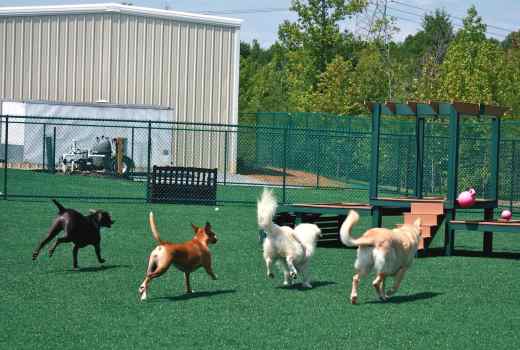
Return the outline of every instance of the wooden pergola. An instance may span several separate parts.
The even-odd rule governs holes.
[[[498,205],[498,184],[500,133],[500,119],[507,110],[506,108],[494,106],[456,102],[449,103],[429,101],[425,103],[416,102],[398,103],[391,102],[379,103],[372,102],[366,103],[372,117],[371,173],[369,189],[369,203],[373,206],[372,221],[374,226],[381,227],[382,215],[395,215],[409,210],[412,202],[442,202],[444,206],[446,223],[455,220],[456,210],[460,208],[457,203],[459,167],[460,119],[475,117],[489,118],[491,122],[491,147],[490,170],[491,188],[489,198],[478,198],[472,209],[484,209],[484,220],[491,220],[493,216],[493,211]],[[414,196],[393,198],[379,196],[379,180],[381,120],[384,115],[389,116],[406,116],[415,117],[415,133],[416,157],[415,168],[416,178],[414,192]],[[425,119],[433,117],[448,118],[448,130],[449,138],[448,143],[447,193],[440,198],[428,198],[423,196],[423,188]],[[452,233],[447,223],[445,237],[446,251],[449,254],[453,248],[453,240]],[[489,239],[490,235],[485,233],[485,238]]]

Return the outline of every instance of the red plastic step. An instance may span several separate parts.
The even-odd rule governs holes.
[[[444,206],[442,202],[412,202],[411,205],[411,213],[416,214],[430,214],[443,215],[444,213]]]

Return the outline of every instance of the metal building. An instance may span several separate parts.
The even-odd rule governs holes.
[[[117,4],[86,5],[11,7],[0,7],[0,100],[72,103],[93,103],[105,101],[113,105],[145,105],[172,108],[174,121],[231,124],[238,124],[239,34],[241,20]],[[197,135],[184,133],[175,139],[171,153],[176,155],[174,162],[180,165],[220,167],[223,160],[220,154],[209,155],[218,143],[220,149],[223,141],[217,134],[206,149],[198,146]]]

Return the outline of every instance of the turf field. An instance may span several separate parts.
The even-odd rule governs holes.
[[[85,212],[92,207],[105,208],[113,214],[115,225],[103,233],[102,254],[107,261],[104,268],[99,267],[92,247],[83,248],[79,254],[80,271],[72,271],[71,245],[62,244],[50,259],[44,250],[36,262],[31,261],[31,252],[44,234],[57,210],[50,201],[0,200],[1,233],[0,238],[1,256],[0,349],[164,349],[168,348],[185,349],[366,349],[516,349],[520,343],[520,307],[518,285],[520,266],[520,235],[495,234],[494,249],[514,253],[485,258],[469,252],[481,249],[481,233],[463,233],[457,236],[456,249],[467,251],[463,256],[419,258],[409,272],[398,295],[387,303],[378,302],[367,278],[360,285],[360,305],[353,306],[348,303],[355,251],[341,248],[318,248],[311,267],[315,289],[283,288],[279,272],[274,280],[267,280],[259,246],[253,206],[223,205],[218,212],[212,207],[197,206],[75,202],[63,200],[64,204]],[[148,254],[154,245],[147,223],[149,209],[154,210],[163,239],[179,241],[191,238],[190,222],[201,225],[210,220],[220,239],[212,248],[215,271],[220,279],[214,282],[201,270],[192,275],[193,295],[184,295],[182,274],[174,269],[152,283],[148,302],[138,302],[137,289],[143,278]],[[438,247],[442,237],[438,236],[434,242]]]

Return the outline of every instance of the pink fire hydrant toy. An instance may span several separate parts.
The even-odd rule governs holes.
[[[457,201],[461,208],[466,208],[470,207],[475,203],[476,197],[476,193],[475,189],[471,188],[466,191],[461,192],[457,198]]]

